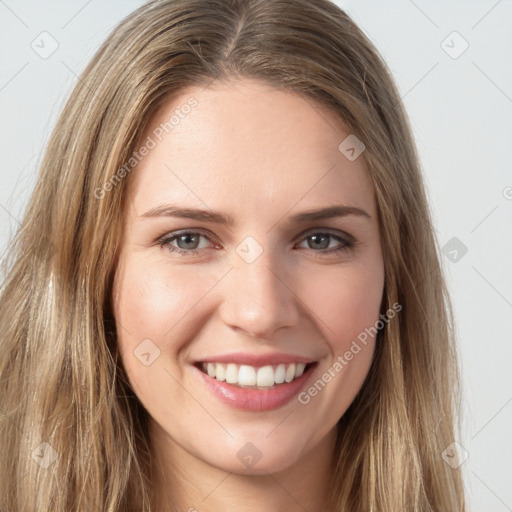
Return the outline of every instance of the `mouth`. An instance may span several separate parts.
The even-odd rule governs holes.
[[[194,364],[200,371],[216,381],[223,382],[242,389],[269,390],[293,382],[309,372],[312,367],[316,365],[316,362],[308,363],[298,362],[259,366],[259,367],[244,364],[211,362],[198,362]]]

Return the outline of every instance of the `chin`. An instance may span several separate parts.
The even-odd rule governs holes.
[[[289,429],[281,432],[272,439],[272,429],[257,430],[246,428],[223,444],[217,442],[214,449],[210,449],[195,455],[208,463],[224,471],[244,475],[265,475],[269,473],[274,473],[286,470],[298,462],[303,455],[309,451],[309,446],[306,446],[308,440],[311,440],[311,435],[306,435],[304,431],[299,432]]]

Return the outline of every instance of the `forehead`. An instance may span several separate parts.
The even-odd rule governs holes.
[[[312,100],[290,91],[275,88],[263,82],[245,79],[237,82],[219,83],[209,87],[190,87],[162,104],[145,129],[139,146],[151,147],[141,159],[130,177],[129,197],[137,212],[162,203],[179,202],[201,207],[242,209],[247,212],[286,211],[296,205],[304,208],[333,203],[357,204],[371,214],[374,210],[373,187],[363,155],[351,162],[338,148],[351,133],[341,119]]]

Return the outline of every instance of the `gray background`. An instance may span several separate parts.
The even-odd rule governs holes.
[[[512,115],[512,0],[453,1],[401,0],[341,0],[336,3],[344,7],[380,50],[395,76],[412,123],[422,162],[440,244],[445,247],[442,257],[454,301],[463,367],[465,394],[464,433],[459,442],[472,512],[512,512],[512,340],[509,332],[512,309]],[[82,69],[117,22],[143,2],[139,0],[76,0],[58,1],[0,0],[0,255],[16,228],[34,183],[43,150],[58,113]],[[55,52],[48,54],[57,43]]]

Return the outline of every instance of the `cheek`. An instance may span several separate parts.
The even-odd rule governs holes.
[[[160,340],[169,336],[170,331],[179,324],[181,328],[187,315],[207,292],[210,285],[210,279],[202,279],[197,273],[193,275],[185,270],[174,271],[170,273],[167,268],[142,258],[127,259],[125,267],[117,279],[116,321],[124,328],[124,332],[133,338],[154,338]]]
[[[211,286],[210,279],[203,280],[183,269],[175,270],[171,273],[168,267],[151,258],[136,254],[127,254],[121,261],[115,276],[114,285],[114,311],[117,329],[117,343],[123,365],[133,390],[146,408],[154,414],[164,410],[168,415],[173,413],[165,408],[169,406],[164,398],[155,393],[155,389],[171,389],[174,381],[170,376],[169,372],[178,379],[182,377],[181,373],[182,369],[175,363],[180,351],[194,336],[194,322],[190,322],[194,309]]]
[[[138,254],[127,254],[122,260],[115,277],[114,286],[114,307],[117,329],[117,343],[123,365],[134,390],[144,403],[144,397],[151,397],[150,402],[155,399],[151,389],[169,386],[169,371],[177,378],[182,378],[183,369],[179,362],[186,354],[189,343],[193,340],[201,326],[201,314],[205,314],[204,310],[208,294],[222,276],[222,272],[193,269],[184,265],[171,268],[162,261],[155,261],[155,258]]]
[[[315,292],[310,295],[309,304],[313,305],[318,327],[322,332],[330,350],[330,357],[323,362],[316,380],[311,381],[309,387],[299,394],[298,401],[310,411],[312,416],[323,418],[322,428],[324,433],[335,424],[348,408],[361,388],[367,376],[372,363],[375,346],[376,331],[372,330],[379,319],[384,283],[383,270],[377,261],[373,266],[354,266],[332,274],[324,273],[320,279],[316,280]]]
[[[327,272],[315,280],[315,286],[309,294],[309,302],[318,320],[319,327],[324,333],[334,355],[343,354],[350,346],[352,342],[367,329],[375,324],[379,317],[384,285],[383,271],[377,262],[373,266],[355,265],[343,272],[338,272],[334,275]]]

